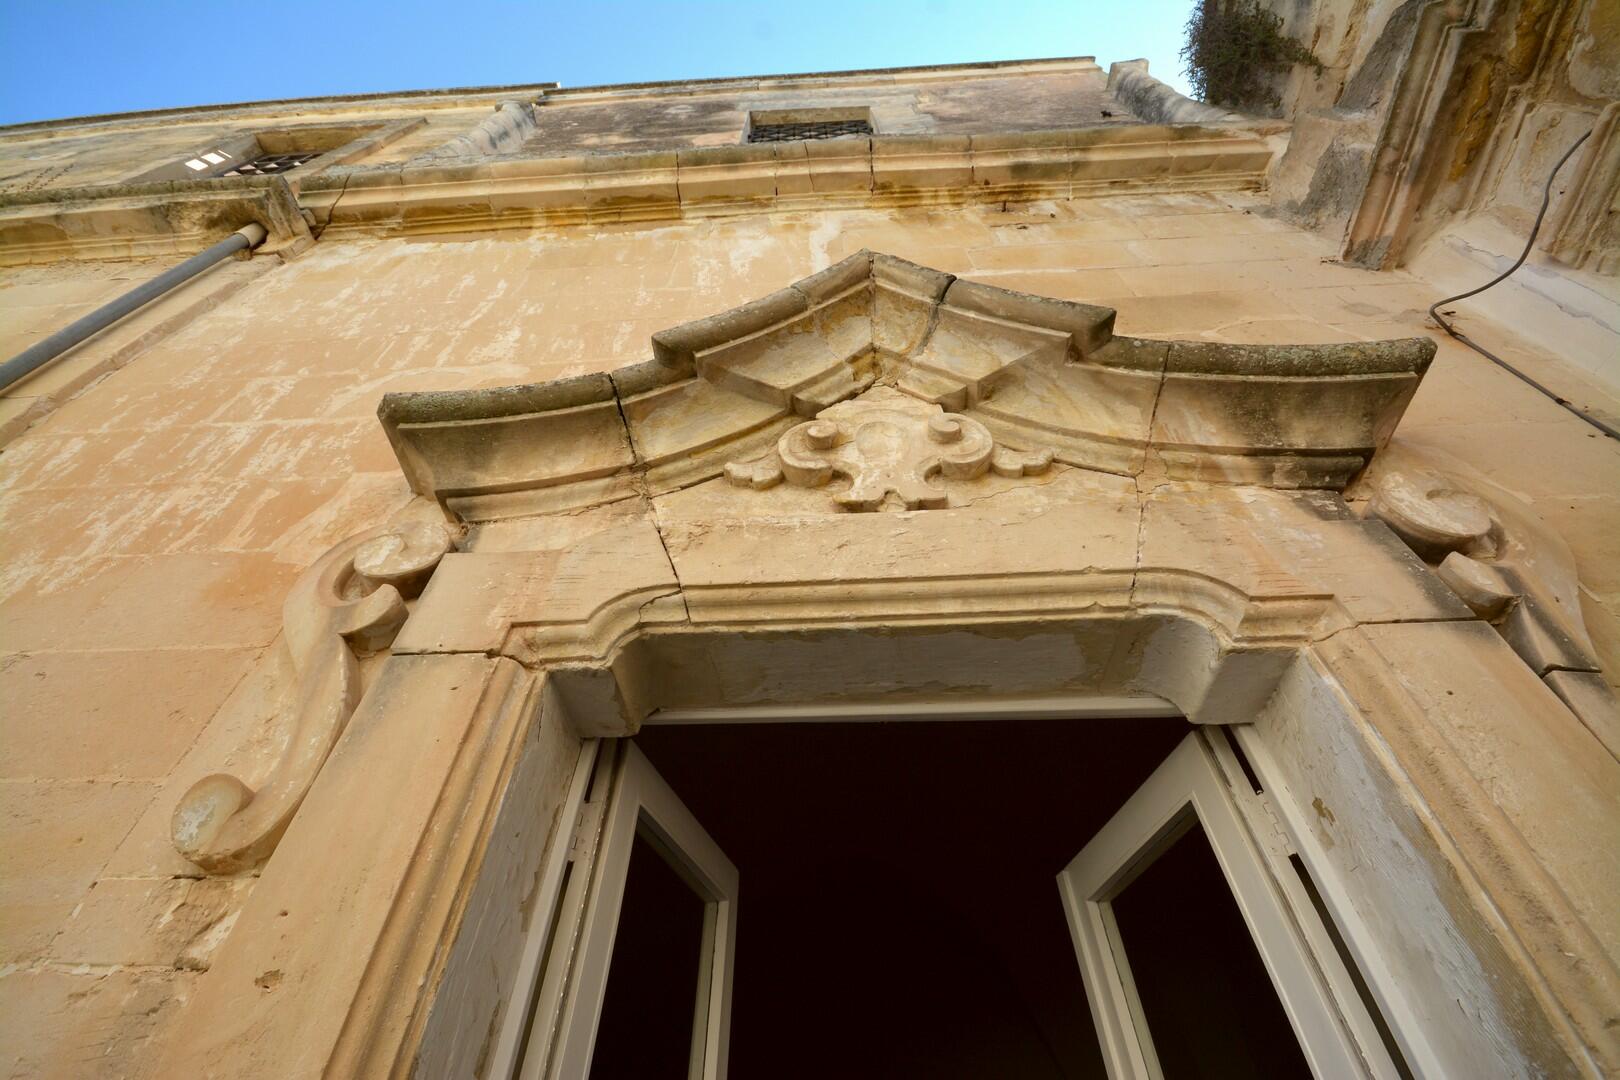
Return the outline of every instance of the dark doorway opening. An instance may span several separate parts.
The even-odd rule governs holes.
[[[592,1080],[621,1077],[642,1080],[686,1080],[694,1035],[692,1015],[701,972],[704,928],[704,902],[679,875],[654,844],[638,832],[632,850],[614,944],[614,955],[592,1057]]]
[[[1164,1077],[1182,1080],[1267,1080],[1311,1075],[1307,1063],[1202,827],[1196,824],[1161,854],[1113,900],[1112,909]]]
[[[645,728],[635,741],[740,870],[731,1053],[731,1077],[1081,1078],[1106,1076],[1054,877],[1190,730],[1185,720],[1119,719],[675,726]]]

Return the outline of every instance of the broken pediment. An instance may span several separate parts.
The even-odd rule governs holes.
[[[881,254],[862,252],[786,288],[729,311],[654,334],[652,360],[608,373],[516,387],[386,395],[378,412],[412,487],[468,521],[546,512],[679,488],[725,475],[745,486],[765,486],[778,472],[790,482],[850,483],[850,492],[834,492],[845,510],[942,505],[935,481],[1053,460],[1084,469],[1134,477],[1155,459],[1169,478],[1296,488],[1342,489],[1388,439],[1435,351],[1429,339],[1300,346],[1239,345],[1116,337],[1113,309],[1037,297],[972,282]],[[874,388],[888,395],[888,420],[874,417]],[[875,498],[860,493],[863,481],[884,488]],[[898,407],[901,396],[923,408]]]

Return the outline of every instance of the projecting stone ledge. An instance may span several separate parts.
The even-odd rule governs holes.
[[[776,453],[789,432],[844,402],[884,389],[939,408],[975,437],[981,428],[1002,453],[1051,454],[1051,461],[1131,477],[1154,463],[1168,478],[1340,491],[1389,438],[1435,351],[1425,338],[1336,345],[1236,345],[1115,337],[1112,309],[1037,297],[967,281],[885,255],[861,252],[815,275],[741,307],[653,335],[653,360],[603,375],[489,390],[387,395],[378,411],[412,487],[467,520],[556,511],[689,486]],[[895,505],[949,505],[921,491]],[[923,480],[951,470],[919,459]],[[841,509],[872,509],[871,500],[839,498]],[[845,462],[825,478],[857,479]],[[766,468],[748,476],[754,486],[769,482]],[[855,437],[833,434],[837,447]]]

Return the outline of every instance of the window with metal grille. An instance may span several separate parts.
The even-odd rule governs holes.
[[[748,131],[748,141],[754,143],[833,139],[847,137],[873,135],[871,124],[865,118],[782,123],[756,123]]]
[[[300,152],[263,154],[218,175],[226,177],[262,175],[286,172],[320,156],[321,151],[304,151]]]

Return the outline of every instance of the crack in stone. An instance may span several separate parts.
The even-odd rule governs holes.
[[[625,412],[620,387],[613,373],[609,371],[608,377],[615,404],[632,456],[628,479],[651,516],[654,529],[676,585],[674,595],[679,598],[688,623],[691,615],[686,604],[685,589],[669,548],[659,507],[648,485],[642,452],[637,446]],[[645,612],[647,605],[663,597],[655,597],[642,606],[639,614]]]
[[[312,235],[312,239],[318,242],[329,228],[335,216],[335,212],[339,204],[346,193],[348,187],[354,175],[353,170],[344,176],[342,186],[330,206],[325,221],[322,225],[320,232]]]
[[[946,298],[952,286],[958,279],[956,275],[945,275],[946,281],[937,299],[930,303],[926,325],[916,344],[904,354],[887,355],[876,346],[876,326],[877,284],[875,279],[876,257],[874,253],[873,260],[873,351],[878,360],[878,375],[874,381],[874,386],[881,385],[907,393],[899,385],[900,380],[915,364],[915,358],[926,350],[936,332]]]
[[[1164,365],[1160,371],[1152,407],[1150,411],[1144,436],[1142,465],[1131,475],[1136,490],[1138,519],[1136,551],[1129,594],[1132,606],[1136,604],[1137,581],[1142,565],[1142,558],[1145,545],[1146,513],[1149,498],[1165,484],[1156,481],[1147,491],[1143,491],[1143,478],[1148,469],[1153,443],[1153,434],[1157,411],[1167,377],[1168,355],[1167,350]]]

